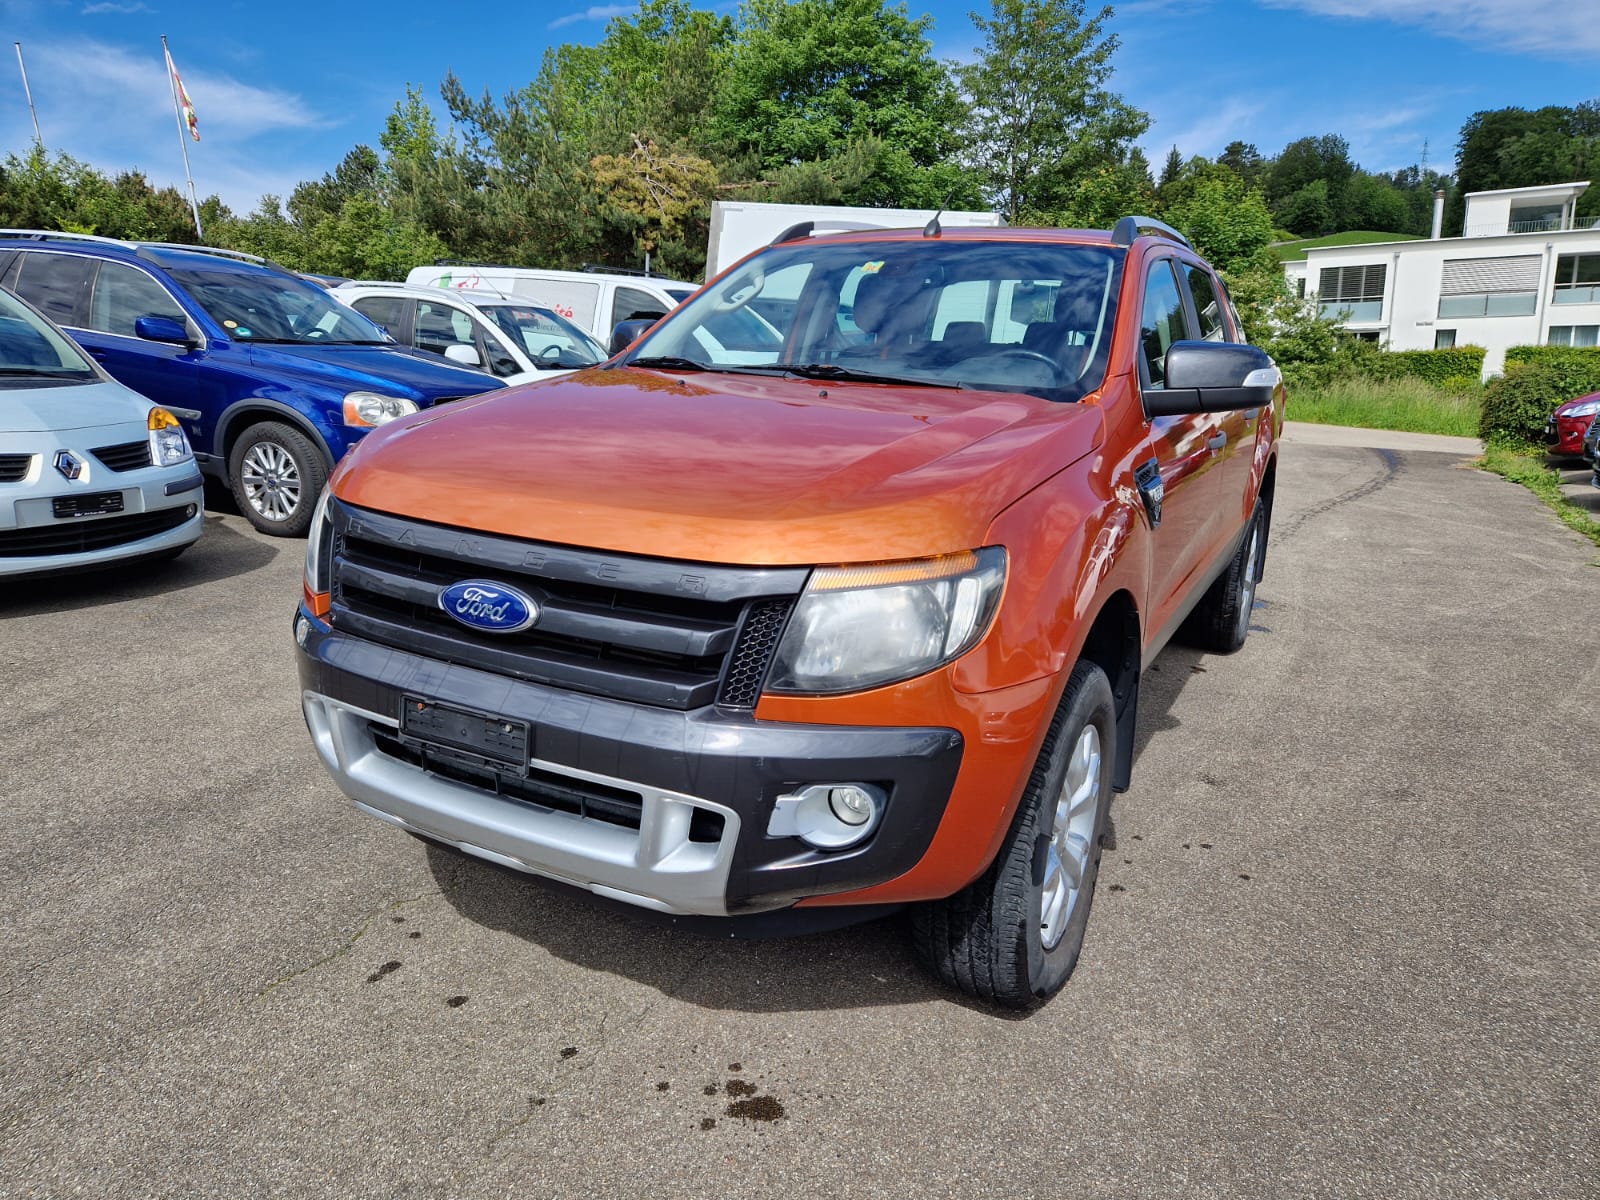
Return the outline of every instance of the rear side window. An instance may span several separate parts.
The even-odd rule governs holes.
[[[413,341],[417,348],[441,355],[451,345],[464,345],[475,348],[474,333],[471,318],[465,313],[450,306],[426,301],[418,301],[416,313]]]
[[[76,255],[30,252],[22,256],[14,287],[16,292],[60,325],[82,326],[85,303],[99,260]]]
[[[627,320],[638,319],[656,319],[666,314],[667,307],[658,297],[638,289],[619,285],[615,292],[613,325]]]
[[[1222,306],[1210,273],[1200,266],[1186,265],[1186,272],[1199,329],[1199,335],[1202,340],[1224,342],[1229,340]]]
[[[126,336],[136,336],[135,323],[140,317],[153,316],[165,317],[184,325],[187,320],[186,314],[166,290],[150,276],[132,266],[104,261],[94,282],[88,327],[101,332]]]
[[[1154,389],[1164,388],[1166,354],[1173,343],[1188,337],[1187,323],[1177,280],[1170,260],[1161,260],[1152,265],[1146,280],[1141,315],[1141,338],[1142,356],[1147,376],[1147,386]]]
[[[369,296],[360,298],[352,303],[353,308],[381,327],[392,336],[398,336],[398,332],[402,329],[404,309],[408,302],[404,298]]]

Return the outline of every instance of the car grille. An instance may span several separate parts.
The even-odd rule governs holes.
[[[0,483],[12,483],[19,482],[26,478],[31,465],[32,454],[0,454]]]
[[[336,503],[331,508],[334,530],[330,621],[334,627],[362,638],[432,658],[593,695],[668,708],[689,709],[716,703],[731,707],[753,708],[782,627],[808,573],[805,568],[740,568],[604,553],[487,535],[396,518]],[[541,610],[534,627],[515,633],[482,632],[459,623],[438,605],[442,588],[475,578],[520,588],[534,599]]]
[[[0,532],[0,557],[35,557],[79,553],[116,547],[159,535],[177,528],[189,520],[192,514],[188,508],[173,508],[154,512],[101,518],[88,518],[78,521]]]
[[[91,454],[113,472],[125,472],[150,466],[152,461],[149,439],[142,439],[138,441],[91,449]]]

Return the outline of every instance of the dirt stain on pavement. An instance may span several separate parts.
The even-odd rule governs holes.
[[[368,976],[366,982],[370,984],[379,981],[385,976],[397,970],[402,966],[402,962],[398,960],[391,960],[384,963]]]

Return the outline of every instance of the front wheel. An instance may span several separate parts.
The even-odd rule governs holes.
[[[1005,844],[986,873],[953,897],[922,906],[913,915],[914,946],[920,958],[945,982],[982,999],[1013,1008],[1026,1008],[1047,999],[1064,985],[1074,969],[1082,947],[1101,856],[1101,843],[1109,810],[1117,733],[1113,693],[1104,672],[1094,663],[1080,662],[1074,669],[1034,767]]]
[[[229,456],[230,486],[240,510],[257,530],[272,536],[297,537],[306,535],[315,506],[329,472],[317,447],[301,431],[273,420],[252,425],[240,435]]]
[[[1258,499],[1235,554],[1225,571],[1209,588],[1186,620],[1181,631],[1182,640],[1199,649],[1221,653],[1233,653],[1242,647],[1248,634],[1256,592],[1266,552],[1267,526],[1264,504]]]

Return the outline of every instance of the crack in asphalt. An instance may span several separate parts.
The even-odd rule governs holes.
[[[1399,453],[1390,449],[1371,448],[1370,452],[1378,457],[1382,465],[1380,472],[1362,484],[1298,514],[1283,525],[1275,525],[1271,531],[1272,540],[1280,543],[1297,533],[1304,524],[1313,518],[1327,513],[1347,504],[1374,494],[1394,481],[1405,470]]]
[[[333,951],[304,966],[281,975],[258,992],[254,999],[259,1000],[278,988],[348,954],[378,919],[400,908],[421,902],[436,895],[444,895],[441,891],[430,890],[412,897],[400,899],[369,912],[355,932]]]

